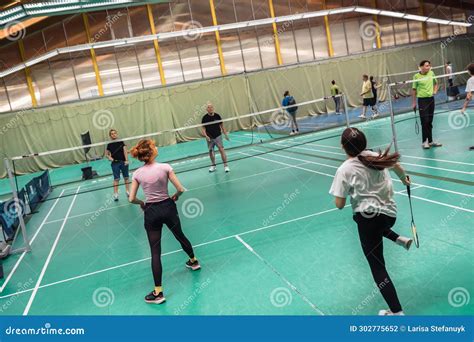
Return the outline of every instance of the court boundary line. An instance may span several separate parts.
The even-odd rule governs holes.
[[[52,246],[49,254],[42,269],[27,305],[24,310],[23,316],[27,316],[35,298],[42,280],[45,274],[52,257],[60,238],[63,231],[69,215],[72,209],[81,186],[78,186],[76,193],[69,207],[63,222],[54,242]]]
[[[10,272],[9,274],[0,288],[0,293],[2,293],[6,286],[8,284],[16,270],[19,266],[25,256],[28,252],[24,251],[16,262],[13,268]],[[30,241],[30,246],[32,245],[41,230],[42,230],[43,226],[47,224],[47,220],[59,201],[59,197],[58,197],[49,210],[47,214],[38,228]],[[63,190],[60,195],[61,196],[62,194],[65,190]]]
[[[315,311],[321,315],[325,314],[313,303],[301,292],[297,289],[298,288],[294,285],[284,276],[269,262],[258,253],[254,249],[254,248],[245,241],[237,234],[235,238],[242,244],[253,254],[262,262],[285,283],[305,302]]]
[[[209,241],[194,245],[193,248],[196,248],[212,244],[233,238],[237,235],[246,235],[280,226],[318,216],[331,212],[339,210],[338,208],[334,208],[298,217],[292,219],[253,229]],[[80,279],[106,272],[150,260],[152,257],[148,257],[117,265],[72,277],[39,286],[39,290],[45,288]],[[33,287],[32,289],[23,290],[8,295],[0,296],[0,299],[11,297],[20,294],[33,291]],[[169,252],[163,253],[162,257],[183,251],[182,249],[178,249]],[[350,207],[349,203],[344,207]]]
[[[449,207],[463,211],[474,213],[474,210],[466,209],[468,208],[459,207],[441,202],[426,199],[426,198],[418,196],[412,196],[412,197],[420,200],[425,201],[443,206]],[[334,175],[330,175],[326,174],[313,170],[299,167],[293,166],[295,168],[307,171],[309,172],[321,174],[334,178]],[[269,159],[259,156],[255,156],[253,157],[284,165],[290,165],[285,163]],[[398,192],[393,192],[396,194],[400,194],[405,196],[409,196],[405,194]],[[402,182],[399,179],[398,182]],[[244,154],[246,153],[242,152],[240,152]],[[398,180],[394,179],[392,179],[396,181]],[[274,153],[269,153],[272,154],[276,154]]]
[[[249,175],[243,177],[237,178],[215,183],[190,189],[186,189],[185,193],[188,192],[199,190],[204,188],[232,182],[261,175],[274,172],[284,170],[292,168],[288,166],[289,167],[284,167]],[[69,217],[69,219],[72,219],[84,216],[91,215],[97,212],[99,212],[99,210],[95,210],[81,214],[74,215]],[[102,214],[102,212],[110,210],[124,207],[129,206],[133,206],[132,204],[128,203],[112,207],[106,208],[100,211]],[[58,219],[46,222],[45,224],[50,224],[60,222],[64,219],[62,218]],[[307,161],[297,165],[304,165],[309,163]]]
[[[453,190],[435,187],[428,185],[412,182],[413,185],[417,185],[434,190],[438,190],[438,191],[450,193],[466,197],[474,197],[474,194],[459,192]],[[278,154],[275,152],[270,152],[267,154],[272,155],[274,155],[289,159],[291,159],[299,161],[303,161],[304,159],[286,156],[287,155]],[[315,162],[308,159],[306,163],[326,166],[330,168],[334,168],[336,169],[339,167],[330,165]],[[395,178],[391,177],[393,181],[400,182],[402,182],[401,181]],[[311,157],[321,159],[321,157],[315,155]],[[251,149],[257,152],[262,152],[262,151],[254,149]],[[411,171],[407,173],[413,173]],[[342,159],[341,162],[343,162]],[[286,152],[288,151],[283,151]]]
[[[426,168],[449,172],[465,174],[470,175],[474,174],[473,170],[468,172],[457,170],[442,168],[430,166],[414,164],[410,163],[403,162],[399,162],[403,165],[408,165],[417,167],[422,168]],[[299,149],[303,150],[320,152],[332,154],[345,156],[345,154],[336,152],[327,151],[316,149],[312,149],[306,148],[299,146],[294,146],[295,149]],[[287,145],[286,146],[284,142],[275,142],[271,144],[282,147],[292,147],[291,145]],[[304,145],[310,145],[312,144],[308,142],[308,143]]]

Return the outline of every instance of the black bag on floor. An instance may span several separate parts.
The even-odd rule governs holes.
[[[451,97],[455,97],[460,94],[459,90],[457,86],[452,86],[447,88],[447,96]]]

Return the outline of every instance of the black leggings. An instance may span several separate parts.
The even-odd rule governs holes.
[[[387,238],[395,242],[399,235],[391,230],[391,228],[397,219],[381,214],[374,217],[357,213],[354,217],[354,221],[357,223],[360,240],[364,254],[366,257],[374,279],[376,284],[389,307],[391,311],[395,313],[402,310],[396,291],[395,287],[386,269],[383,253],[383,237]]]
[[[432,133],[434,112],[435,110],[435,101],[433,96],[428,98],[418,98],[418,102],[420,118],[422,129],[422,140],[423,144],[427,139],[429,143],[433,142]]]
[[[176,205],[172,199],[168,199],[164,201],[156,203],[147,203],[145,210],[145,228],[147,233],[151,251],[151,255],[152,269],[155,286],[162,286],[162,280],[161,247],[161,237],[163,224],[166,224],[173,234],[175,238],[179,241],[183,249],[191,259],[195,256],[190,242],[183,233]]]

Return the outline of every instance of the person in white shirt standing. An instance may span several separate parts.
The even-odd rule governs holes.
[[[336,208],[343,209],[346,203],[346,197],[350,196],[353,213],[353,219],[357,223],[359,236],[363,252],[366,257],[376,284],[389,307],[389,310],[380,310],[379,315],[404,315],[395,287],[386,269],[383,252],[383,237],[387,238],[408,250],[414,240],[399,235],[391,230],[396,221],[397,209],[393,196],[394,194],[392,180],[387,169],[392,169],[406,186],[411,182],[398,162],[400,155],[397,153],[389,154],[390,146],[383,152],[376,153],[366,150],[367,142],[364,133],[356,128],[346,128],[342,134],[341,139],[341,145],[348,158],[338,169],[335,176],[329,193],[335,197]]]
[[[450,61],[447,61],[445,65],[445,70],[446,74],[451,74],[453,73],[453,69],[451,64]],[[453,87],[454,83],[453,82],[454,77],[453,75],[449,75],[448,78],[448,85],[449,87]]]
[[[467,69],[471,77],[468,79],[467,84],[465,89],[466,95],[466,99],[462,108],[461,111],[462,114],[465,115],[465,112],[472,98],[472,94],[474,91],[474,63],[472,63],[468,65]]]

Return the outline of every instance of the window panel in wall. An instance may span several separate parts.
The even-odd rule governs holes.
[[[175,40],[168,40],[170,41],[160,42],[160,48],[162,60],[162,63],[167,84],[177,83],[184,82],[183,69],[180,60],[180,54]]]
[[[332,43],[334,51],[334,55],[337,56],[343,56],[348,54],[345,34],[343,22],[335,22],[330,19],[329,21],[330,25],[330,30],[332,39]]]
[[[87,51],[83,51],[70,54],[77,83],[78,89],[79,87],[80,98],[83,99],[99,96],[98,88],[90,54],[91,53]]]
[[[121,93],[123,92],[121,79],[121,75],[119,73],[115,52],[113,48],[106,48],[102,49],[96,50],[97,62],[104,92],[105,95],[109,95]]]
[[[381,40],[382,42],[382,47],[389,47],[395,45],[395,42],[393,26],[393,19],[389,17],[387,17],[379,16],[378,23],[379,23]]]
[[[7,112],[11,110],[10,104],[9,103],[8,96],[3,79],[0,79],[0,112]]]
[[[453,20],[456,21],[466,21],[466,14],[461,10],[453,8]],[[454,33],[457,35],[467,34],[467,29],[466,27],[458,26],[454,26]]]
[[[116,48],[115,52],[117,60],[123,88],[125,92],[134,91],[143,89],[142,79],[138,63],[135,47],[133,46],[128,46],[130,47]]]
[[[166,32],[170,32],[174,30],[174,26],[173,19],[171,15],[170,4],[166,3],[161,4],[156,4],[152,5],[152,11],[154,19],[156,30],[157,33]]]
[[[129,8],[129,15],[130,21],[132,28],[133,36],[138,37],[136,36],[150,35],[151,31],[146,6],[140,6],[134,7]]]
[[[304,62],[314,60],[313,46],[312,41],[312,37],[309,29],[309,25],[307,20],[302,20],[294,23],[293,27],[299,62]]]
[[[199,56],[201,63],[202,70],[204,78],[208,78],[220,76],[222,75],[220,66],[220,62],[214,33],[207,33],[202,36],[198,41],[197,39],[198,46]]]
[[[233,31],[228,31],[221,33],[221,41],[223,54],[225,62],[226,69],[228,74],[242,73],[245,69],[244,67],[243,56],[240,43],[239,36],[240,35],[238,29]]]
[[[250,0],[250,4],[253,9],[255,19],[260,19],[269,18],[271,17],[270,12],[268,1],[269,0]]]
[[[346,19],[345,23],[345,27],[348,45],[349,51],[350,54],[362,52],[363,48],[361,36],[359,32],[360,27],[358,18],[354,18],[356,19]]]
[[[204,27],[213,26],[211,10],[209,1],[199,1],[187,0],[188,5],[191,9],[191,15],[193,20],[198,22],[200,26]],[[229,3],[228,6],[232,7],[231,1],[226,1]],[[216,6],[217,1],[214,1],[214,5]],[[219,17],[217,17],[218,24],[219,22]]]
[[[23,41],[24,43],[25,52],[25,56],[26,60],[41,56],[42,55],[46,53],[46,49],[44,43],[43,37],[41,31],[39,32],[34,32],[33,34],[29,35],[26,36]]]
[[[156,87],[161,85],[161,81],[156,57],[154,47],[150,42],[145,44],[140,44],[136,46],[136,53],[138,60],[138,65],[140,69],[143,82],[145,88]],[[160,51],[164,48],[160,43]],[[163,62],[163,53],[161,53],[162,57],[162,64]]]
[[[58,23],[56,24],[51,26],[43,30],[45,41],[45,45],[47,50],[49,51],[66,46],[66,40],[64,30],[62,23]]]
[[[275,42],[273,34],[273,29],[271,25],[267,25],[265,26],[259,26],[257,29],[258,38],[262,60],[263,62],[263,68],[268,68],[277,66],[277,60],[275,46]],[[285,63],[287,61],[282,61]]]
[[[189,81],[193,80],[202,79],[203,77],[198,53],[199,53],[194,40],[187,40],[183,38],[178,38],[177,43],[181,60],[181,64],[183,69],[184,79],[185,81]]]
[[[227,0],[223,1],[214,1],[215,8],[217,20],[218,24],[224,24],[235,23],[236,21],[236,15],[234,9],[234,1],[232,0]],[[249,7],[247,2],[243,7],[239,7],[239,11],[245,9],[244,7]],[[251,16],[251,11],[250,14]]]
[[[35,90],[35,94],[38,105],[41,106],[58,103],[55,90],[54,84],[48,63],[43,62],[42,63],[35,65],[30,68],[30,71],[33,83],[33,86]]]
[[[72,46],[86,43],[87,41],[82,15],[79,14],[66,19],[63,23],[66,32],[67,44],[68,46]]]
[[[452,14],[451,9],[450,7],[442,6],[438,6],[437,13],[437,17],[441,19],[448,20],[452,20]],[[440,31],[441,37],[448,37],[454,34],[453,26],[451,25],[440,25]]]
[[[94,12],[87,13],[89,24],[89,29],[91,37],[91,42],[98,42],[111,40],[113,39],[112,32],[112,27],[116,24],[112,21],[110,21],[105,11],[100,11]]]
[[[108,26],[111,28],[112,38],[115,39],[120,39],[127,38],[131,37],[131,26],[129,20],[129,14],[126,8],[121,9],[107,10],[106,13],[107,13],[106,24]]]
[[[69,59],[69,55],[60,55],[50,60],[51,71],[56,85],[56,89],[60,103],[77,100],[79,100],[79,96],[77,87],[74,75],[73,65],[73,61]]]
[[[4,77],[5,84],[7,89],[12,109],[13,110],[18,110],[32,107],[32,102],[30,94],[27,86],[26,77],[23,70]]]
[[[321,58],[326,58],[329,56],[328,51],[328,45],[326,31],[324,25],[324,18],[314,18],[309,20],[311,28],[311,35],[313,42],[314,52],[316,59]]]
[[[409,39],[408,24],[407,20],[398,19],[394,19],[393,22],[395,37],[396,46],[397,45],[407,44],[411,41]]]
[[[240,30],[240,36],[242,48],[244,59],[244,66],[246,71],[258,70],[262,68],[262,64],[258,42],[258,37],[254,28],[249,28]]]

